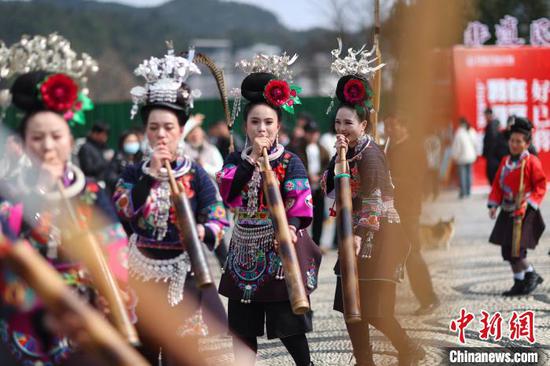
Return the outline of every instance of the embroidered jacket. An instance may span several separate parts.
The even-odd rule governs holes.
[[[354,234],[364,236],[369,232],[377,232],[380,228],[380,220],[384,218],[390,221],[399,222],[399,215],[395,209],[393,196],[394,192],[385,157],[383,151],[368,137],[367,139],[361,142],[353,149],[348,149],[347,158],[351,159],[356,158],[350,164],[353,211],[353,218]],[[334,171],[336,156],[331,159],[329,166],[322,179],[322,187],[329,196],[334,197]],[[357,153],[362,155],[356,157]]]
[[[488,202],[488,207],[496,207],[500,206],[504,211],[515,211],[517,207],[516,201],[519,190],[522,161],[525,161],[524,180],[524,201],[535,209],[538,209],[546,193],[546,177],[540,161],[537,157],[525,151],[515,162],[510,155],[503,158],[501,162],[494,180]]]
[[[281,260],[273,246],[274,233],[270,216],[264,197],[262,183],[260,178],[255,182],[254,174],[255,166],[248,161],[241,159],[241,152],[230,154],[226,159],[223,169],[218,175],[218,182],[224,202],[235,210],[235,226],[219,290],[222,295],[245,302],[256,301],[268,302],[288,300]],[[296,155],[284,150],[281,156],[270,162],[280,184],[281,195],[285,206],[288,223],[298,228],[298,241],[296,248],[307,292],[313,291],[317,285],[317,272],[320,261],[320,254],[317,247],[303,231],[311,222],[313,214],[311,190],[304,165]]]
[[[144,248],[168,249],[177,250],[181,249],[181,244],[179,232],[176,226],[176,218],[173,206],[168,202],[170,206],[166,233],[163,238],[159,239],[157,231],[162,217],[161,186],[161,182],[143,172],[145,162],[127,167],[117,184],[113,200],[120,219],[128,221],[133,232],[139,236],[137,243],[138,247]],[[182,183],[189,199],[197,224],[203,224],[205,229],[205,237],[204,241],[210,249],[216,248],[223,236],[224,228],[228,226],[225,209],[214,183],[203,169],[195,163],[191,163],[189,170],[181,176],[176,178],[176,181]],[[180,169],[185,162],[184,158],[173,164],[174,171]]]
[[[15,357],[21,364],[30,365],[40,364],[47,365],[57,364],[66,358],[72,350],[66,339],[61,339],[48,332],[43,323],[44,307],[33,290],[28,287],[12,272],[0,263],[0,310],[2,314],[0,321],[0,338]],[[26,240],[55,267],[67,284],[72,287],[84,298],[94,304],[97,294],[85,269],[82,265],[57,256],[57,250],[51,250],[60,244],[60,229],[54,226],[58,219],[57,213],[51,209],[58,206],[29,190],[23,191],[18,180],[6,184],[11,188],[9,194],[11,202],[5,199],[0,200],[0,220],[3,234],[12,239],[20,238]],[[71,199],[76,211],[80,224],[92,230],[98,240],[106,249],[108,264],[121,285],[127,282],[127,237],[115,214],[110,201],[101,188],[93,180],[85,180],[82,173],[82,187],[80,192]],[[33,203],[32,212],[20,202],[15,202],[18,195],[24,195],[26,202]],[[99,226],[91,223],[98,213],[102,213],[106,221]],[[64,181],[67,188],[77,184],[67,174]]]
[[[218,184],[225,203],[230,207],[236,209],[236,223],[244,225],[264,225],[270,223],[269,213],[264,198],[264,194],[261,184],[258,193],[258,209],[254,212],[247,212],[249,186],[255,167],[246,160],[242,160],[240,151],[231,154],[226,158],[223,169],[218,175]],[[281,194],[287,214],[288,223],[299,229],[308,227],[312,221],[313,211],[311,191],[305,168],[301,160],[293,153],[285,151],[279,159],[271,162],[271,166],[281,184]]]
[[[386,280],[398,282],[402,279],[404,264],[409,251],[410,245],[402,233],[399,216],[394,207],[393,187],[383,151],[367,136],[363,141],[359,141],[355,149],[348,149],[347,157],[350,167],[353,213],[353,226],[354,234],[363,237],[362,250],[369,248],[365,253],[370,252],[370,257],[365,258],[359,257],[358,264],[359,278],[367,280]],[[331,161],[321,183],[323,188],[328,195],[334,197],[334,171],[336,156],[334,156]],[[335,274],[340,275],[339,261],[335,267]]]

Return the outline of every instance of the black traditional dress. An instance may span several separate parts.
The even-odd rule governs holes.
[[[403,280],[404,265],[410,246],[402,232],[399,216],[393,205],[393,187],[383,151],[370,137],[366,136],[358,141],[355,149],[349,149],[347,155],[350,168],[353,210],[353,226],[354,234],[362,237],[362,246],[358,264],[362,315],[366,317],[379,317],[393,315],[395,300],[395,284]],[[329,195],[334,195],[334,178],[335,156],[331,161],[327,170],[324,175],[322,184]],[[339,261],[335,267],[337,282],[334,304],[334,309],[343,313],[343,305]]]
[[[222,170],[218,176],[220,191],[225,203],[235,210],[235,222],[227,260],[220,284],[219,292],[229,298],[229,323],[232,330],[243,336],[258,336],[263,334],[263,311],[267,312],[267,338],[282,338],[286,336],[308,332],[312,330],[311,312],[305,315],[299,316],[292,314],[285,282],[281,259],[274,248],[275,231],[263,195],[262,182],[259,170],[248,158],[249,149],[244,153],[232,153],[227,157]],[[270,152],[270,162],[279,182],[289,224],[297,228],[298,241],[296,247],[305,288],[308,294],[317,288],[317,276],[321,257],[319,249],[312,241],[305,230],[312,220],[312,198],[307,173],[301,161],[297,156],[279,145]],[[247,314],[241,312],[248,307],[249,311],[247,320]],[[294,324],[286,327],[285,322]],[[250,305],[244,308],[241,304]],[[257,319],[249,319],[257,315]]]

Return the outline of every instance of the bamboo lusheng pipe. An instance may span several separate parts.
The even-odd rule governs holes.
[[[355,323],[361,321],[360,299],[358,273],[356,254],[354,248],[354,241],[352,223],[352,195],[350,181],[350,172],[346,156],[346,147],[341,147],[339,153],[339,158],[335,165],[335,182],[336,204],[336,224],[338,243],[338,251],[342,289],[342,294],[344,309],[344,316],[346,323]]]
[[[95,354],[103,360],[105,365],[130,366],[144,366],[149,365],[137,351],[130,347],[115,329],[94,309],[78,297],[64,282],[57,271],[50,266],[28,243],[20,241],[12,245],[0,236],[1,259],[36,292],[47,309],[51,313],[59,319],[69,315],[78,320],[80,326],[85,333],[85,341],[79,344],[91,354]]]
[[[170,188],[172,193],[171,197],[175,210],[182,242],[189,255],[197,286],[201,288],[214,285],[214,282],[202,244],[198,236],[194,214],[184,188],[176,180],[171,169],[170,162],[166,160],[164,166],[168,173]]]
[[[514,217],[513,223],[512,244],[512,258],[520,258],[522,229],[523,215],[518,215]],[[517,210],[521,210],[524,198],[525,191],[524,178],[525,164],[527,160],[523,159],[521,165],[520,178],[520,182],[516,205]]]
[[[62,232],[63,238],[64,248],[68,253],[71,258],[82,260],[95,286],[99,292],[108,302],[110,311],[109,317],[114,325],[126,340],[132,345],[137,346],[140,344],[139,338],[136,330],[130,320],[127,308],[122,296],[116,280],[109,267],[100,244],[92,233],[88,230],[82,230],[79,226],[78,219],[74,210],[66,195],[62,183],[58,181],[58,188],[70,218],[72,225]]]
[[[371,121],[373,128],[372,132],[376,143],[380,142],[379,141],[378,130],[378,115],[380,107],[381,91],[381,75],[382,69],[380,69],[375,72],[373,83],[374,98],[373,96],[373,107],[374,111],[371,115]],[[380,49],[379,44],[379,40],[381,28],[380,15],[380,4],[379,0],[375,0],[375,27],[374,38],[373,42],[375,46],[376,66],[380,65],[382,62],[382,58]]]
[[[285,281],[292,309],[295,314],[304,314],[310,309],[309,302],[303,282],[296,249],[291,240],[290,231],[279,187],[279,183],[275,176],[270,164],[267,150],[265,147],[262,152],[263,156],[262,169],[262,173],[264,189],[266,200],[275,231],[277,240],[279,244],[279,253],[283,266]]]

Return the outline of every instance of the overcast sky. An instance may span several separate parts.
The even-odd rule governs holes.
[[[335,2],[340,3],[352,2],[357,6],[368,8],[373,7],[373,0],[221,0],[224,1],[231,1],[252,4],[271,11],[278,17],[281,22],[289,28],[296,30],[303,30],[312,28],[317,26],[327,28],[331,27],[331,4]],[[99,1],[116,2],[134,6],[155,6],[170,1],[168,0],[96,0]],[[381,2],[386,9],[394,1],[385,0]]]

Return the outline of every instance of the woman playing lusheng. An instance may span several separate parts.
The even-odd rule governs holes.
[[[531,141],[531,133],[532,127],[529,121],[523,118],[516,117],[510,128],[508,141],[510,154],[502,159],[493,183],[488,203],[489,214],[492,219],[497,219],[489,240],[490,242],[501,246],[501,253],[504,260],[510,262],[514,280],[514,284],[510,290],[503,292],[502,296],[514,296],[530,294],[543,281],[542,277],[535,272],[532,265],[526,259],[528,249],[535,248],[545,228],[543,220],[539,209],[546,193],[546,178],[540,160],[528,151]],[[521,237],[519,252],[514,254],[512,248],[514,222],[517,217],[522,217]],[[522,169],[524,194],[521,200],[521,206],[517,205]],[[501,210],[497,218],[496,212],[499,206]]]
[[[189,341],[198,342],[200,336],[209,336],[224,333],[226,320],[225,311],[214,285],[199,290],[192,272],[188,253],[183,247],[174,209],[170,199],[171,192],[164,163],[169,160],[175,178],[184,188],[193,212],[199,237],[212,251],[220,242],[227,222],[224,208],[213,182],[202,168],[188,159],[183,153],[182,138],[183,127],[190,114],[192,103],[191,89],[184,82],[190,74],[199,73],[198,67],[189,60],[174,55],[172,49],[163,59],[151,58],[135,70],[138,75],[147,76],[145,88],[133,88],[132,93],[135,101],[144,103],[141,108],[141,116],[146,128],[146,136],[152,150],[142,163],[126,167],[117,185],[113,198],[119,217],[128,221],[131,232],[129,254],[129,266],[132,282],[138,288],[145,288],[143,282],[163,280],[165,284],[166,297],[157,300],[164,302],[158,307],[167,310],[179,327],[177,336],[187,336]],[[144,345],[143,353],[152,364],[156,364],[160,347],[157,341],[148,335],[143,323],[138,319],[138,330]],[[138,301],[138,316],[147,315],[141,312]],[[137,297],[152,295],[144,292]],[[165,359],[171,362],[170,354]]]
[[[240,347],[234,342],[235,363],[249,365],[255,362],[257,347],[257,337],[263,335],[265,323],[268,339],[280,338],[298,366],[306,366],[311,364],[309,348],[305,333],[312,330],[312,312],[301,315],[293,315],[284,279],[282,264],[274,241],[275,233],[263,192],[259,164],[263,148],[268,150],[270,163],[280,184],[292,240],[297,250],[305,286],[308,294],[316,288],[320,253],[304,229],[311,224],[312,216],[311,191],[304,166],[300,159],[278,143],[277,136],[282,124],[282,109],[292,110],[292,104],[299,101],[295,89],[290,89],[286,81],[280,80],[273,74],[265,72],[253,72],[242,81],[241,94],[248,102],[244,109],[245,132],[248,146],[241,152],[232,153],[226,158],[223,169],[218,176],[220,191],[226,204],[235,209],[235,225],[232,236],[228,256],[220,284],[220,293],[229,298],[228,313],[230,330],[249,347]],[[281,65],[285,60],[274,56],[269,60],[280,60]]]
[[[21,170],[19,174],[1,183],[0,214],[3,236],[27,241],[59,272],[66,284],[92,305],[107,312],[106,303],[97,290],[86,268],[79,262],[66,257],[66,249],[79,245],[76,240],[68,242],[60,235],[67,230],[63,199],[59,186],[63,187],[64,195],[72,204],[81,227],[92,231],[106,250],[109,265],[121,285],[127,281],[126,252],[127,238],[107,196],[97,183],[85,177],[81,170],[69,162],[74,138],[69,126],[81,121],[83,101],[89,100],[81,92],[81,85],[64,73],[53,73],[42,71],[33,71],[17,77],[10,89],[14,104],[24,115],[18,128],[25,151],[32,165]],[[52,318],[34,291],[8,269],[0,263],[0,338],[20,365],[88,365],[96,360],[89,354],[82,353],[67,332],[74,332],[64,319]],[[39,36],[26,42],[30,55],[38,58],[46,51],[40,46],[33,52],[33,44],[43,44]],[[66,42],[61,36],[50,36],[47,47],[59,42]],[[24,60],[19,59],[19,67],[23,70]],[[72,71],[57,65],[65,72]],[[99,213],[106,220],[98,220]],[[74,327],[81,327],[76,319]],[[51,53],[55,55],[56,48],[52,47]]]
[[[369,324],[374,326],[388,337],[399,353],[399,365],[409,365],[424,357],[424,350],[409,338],[394,316],[396,285],[402,279],[405,260],[409,250],[409,245],[401,230],[399,215],[393,205],[393,187],[383,151],[379,147],[366,132],[369,119],[369,111],[372,106],[370,98],[372,90],[366,79],[375,71],[366,65],[362,70],[349,70],[353,67],[343,69],[340,74],[353,71],[352,75],[341,75],[336,88],[336,96],[340,104],[337,108],[334,125],[337,136],[336,149],[338,154],[332,158],[323,180],[325,190],[329,195],[333,195],[335,177],[334,173],[335,163],[343,147],[350,168],[353,211],[353,228],[355,249],[358,256],[358,268],[361,311],[361,323],[346,324],[352,342],[353,350],[358,365],[374,365],[369,333]],[[339,261],[335,267],[337,278],[334,309],[343,313],[342,287]]]

